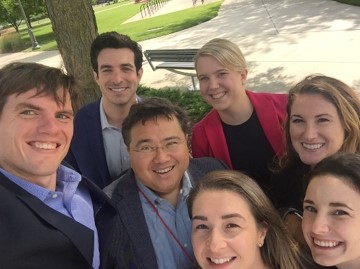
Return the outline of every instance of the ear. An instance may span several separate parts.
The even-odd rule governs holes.
[[[259,227],[258,230],[258,244],[259,244],[263,245],[267,234],[268,228],[264,225],[263,225]]]
[[[241,72],[242,81],[245,83],[247,79],[248,71],[245,67]]]
[[[97,83],[98,83],[99,78],[98,74],[94,71],[93,72],[94,78]]]
[[[143,68],[140,68],[138,72],[137,73],[138,83],[139,83],[142,77],[143,73]]]

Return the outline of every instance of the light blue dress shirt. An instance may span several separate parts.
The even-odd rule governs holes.
[[[97,230],[95,224],[93,206],[89,191],[84,187],[79,185],[81,178],[80,174],[62,165],[61,165],[57,172],[57,182],[55,191],[51,191],[38,185],[17,177],[0,168],[0,172],[10,179],[14,183],[42,201],[48,206],[64,215],[73,219],[94,231],[94,243],[93,268],[99,268],[100,259],[99,252],[99,243]]]
[[[111,125],[109,123],[103,108],[103,100],[101,97],[100,106],[100,119],[101,123],[103,140],[105,155],[109,172],[111,179],[117,179],[121,173],[129,168],[130,168],[130,161],[128,153],[127,148],[123,140],[121,129]]]
[[[153,203],[157,208],[160,215],[187,252],[195,261],[191,241],[191,221],[189,217],[186,204],[186,200],[192,187],[188,173],[185,171],[182,182],[182,186],[176,208],[175,208],[166,200],[159,197],[148,188],[143,185],[138,179],[137,181],[137,185]],[[149,230],[159,269],[177,269],[191,268],[192,263],[173,238],[160,220],[156,213],[144,196],[139,192],[140,198],[146,221]]]

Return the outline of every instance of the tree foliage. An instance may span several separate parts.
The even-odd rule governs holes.
[[[0,3],[0,22],[9,24],[14,27],[17,32],[19,32],[19,24],[20,26],[22,16],[21,11],[18,5],[17,0],[1,0]]]
[[[23,18],[19,4],[19,0],[0,0],[0,23],[5,23],[9,24],[14,27],[17,32],[19,32],[19,26],[22,22]],[[27,18],[31,26],[31,20],[32,16],[36,16],[36,15],[45,13],[46,11],[44,0],[22,0],[21,3],[24,9]]]

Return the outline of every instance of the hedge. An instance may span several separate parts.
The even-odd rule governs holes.
[[[211,106],[206,103],[202,98],[199,91],[190,91],[185,89],[177,88],[168,88],[156,89],[149,87],[143,86],[141,85],[138,89],[137,94],[142,97],[155,97],[153,96],[165,98],[185,109],[187,111],[192,123],[195,123],[202,119],[210,110]]]

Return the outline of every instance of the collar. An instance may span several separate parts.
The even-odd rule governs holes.
[[[8,172],[1,168],[0,167],[0,172],[4,174],[7,177],[14,183],[34,196],[38,198],[43,202],[48,196],[54,192],[49,190],[34,183],[30,182],[25,179],[20,178]],[[56,180],[56,188],[55,192],[62,192],[66,186],[72,185],[75,193],[76,189],[81,180],[81,175],[75,171],[65,166],[60,165],[57,171]]]
[[[103,106],[103,97],[101,97],[100,102],[99,111],[100,109],[100,121],[102,130],[104,130],[108,128],[112,128],[118,130],[120,129],[118,128],[113,126],[109,124],[109,123],[106,116]],[[136,103],[137,103],[141,102],[141,98],[137,95],[136,96]]]
[[[185,200],[188,196],[192,187],[192,185],[188,171],[186,170],[184,173],[182,180],[182,187],[179,192],[179,200]],[[154,204],[160,204],[166,200],[162,198],[161,198],[150,189],[143,184],[137,177],[136,179],[136,183],[137,185],[146,195]]]

